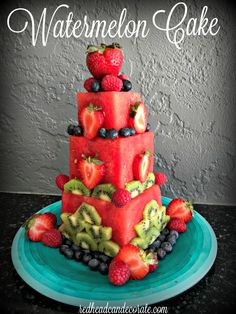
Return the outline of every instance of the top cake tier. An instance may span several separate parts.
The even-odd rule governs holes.
[[[130,114],[130,110],[131,106],[138,102],[142,100],[139,94],[135,92],[119,92],[111,91],[109,92],[96,92],[98,93],[90,92],[77,92],[78,112],[78,119],[81,124],[81,114],[82,110],[90,104],[92,104],[97,107],[101,108],[104,114],[104,122],[103,127],[107,129],[114,128],[118,130],[122,128],[127,127]]]

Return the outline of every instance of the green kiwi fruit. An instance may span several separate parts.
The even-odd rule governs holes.
[[[63,222],[63,225],[62,223],[58,229],[65,237],[73,241],[74,239],[73,235],[68,231],[65,224]]]
[[[143,214],[144,219],[150,219],[155,216],[158,212],[159,207],[158,203],[154,200],[151,200],[151,201],[147,203],[144,209]]]
[[[133,198],[137,196],[143,192],[144,188],[143,189],[143,184],[139,181],[132,181],[128,183],[127,183],[125,187],[125,189],[129,191],[131,194],[131,198]]]
[[[149,230],[146,240],[148,244],[149,245],[153,243],[157,238],[160,234],[160,232],[157,228],[153,227]]]
[[[72,234],[83,231],[86,223],[83,221],[78,219],[77,214],[77,212],[73,213],[75,214],[66,213],[62,213],[61,216],[61,218],[65,225],[67,230]]]
[[[162,226],[162,231],[164,229],[170,220],[170,216],[166,215],[164,218],[164,220]]]
[[[114,242],[110,240],[106,241],[103,241],[99,243],[98,247],[98,251],[99,251],[111,257],[114,257],[118,252],[120,248],[119,245]]]
[[[67,182],[64,186],[64,191],[67,192],[71,192],[73,194],[79,195],[83,195],[90,196],[90,191],[80,180],[76,179],[71,179],[71,180]]]
[[[145,219],[143,220],[134,227],[136,232],[138,236],[145,239],[147,237],[148,233],[152,227],[153,226],[151,220],[147,219]]]
[[[112,197],[112,195],[116,189],[115,188],[112,184],[100,184],[95,187],[93,191],[92,196],[106,201],[111,201]]]
[[[166,216],[166,207],[162,206],[160,207],[159,208],[157,214],[155,216],[151,218],[151,220],[153,224],[157,229],[161,231],[163,229],[162,227],[164,220]]]
[[[144,183],[143,184],[144,189],[148,189],[149,188],[155,184],[155,177],[154,173],[149,173],[147,176],[147,177]]]
[[[88,249],[94,251],[96,251],[98,249],[96,241],[89,236],[86,232],[80,232],[76,234],[75,243],[84,249]]]
[[[99,242],[103,241],[110,240],[112,236],[112,228],[110,227],[105,227],[93,225],[87,224],[85,228],[87,233],[89,234],[91,238],[92,238],[96,241]]]
[[[148,241],[147,243],[146,239],[138,237],[135,238],[134,237],[130,243],[140,248],[145,250],[148,246]]]
[[[82,220],[88,223],[95,225],[101,225],[101,218],[94,207],[92,205],[88,205],[90,204],[84,202],[84,203],[81,204],[77,211],[78,211],[78,219]]]

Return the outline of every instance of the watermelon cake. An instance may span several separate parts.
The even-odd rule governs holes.
[[[186,222],[192,218],[192,205],[183,200],[179,199],[174,200],[167,209],[162,205],[160,186],[166,182],[166,176],[162,173],[154,173],[154,135],[148,123],[148,108],[138,93],[132,91],[132,84],[127,75],[120,73],[124,57],[120,44],[114,43],[112,45],[88,46],[86,62],[92,77],[85,80],[84,85],[86,92],[77,92],[78,118],[78,124],[68,126],[69,142],[69,156],[70,172],[68,176],[63,174],[57,176],[56,183],[62,194],[61,223],[57,230],[52,215],[38,216],[31,218],[27,223],[27,232],[30,239],[34,241],[42,241],[45,245],[53,247],[60,247],[59,251],[69,259],[73,258],[87,265],[93,270],[99,270],[102,274],[109,273],[109,281],[116,285],[122,285],[129,279],[142,279],[149,271],[154,271],[158,263],[158,259],[163,259],[166,253],[170,253],[180,233],[186,230]]]

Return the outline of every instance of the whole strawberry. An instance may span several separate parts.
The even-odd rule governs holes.
[[[122,87],[123,87],[123,83],[121,79],[113,75],[105,75],[101,82],[101,86],[103,91],[121,91]]]
[[[25,225],[26,229],[26,233],[28,237],[31,241],[37,242],[41,241],[43,233],[44,233],[49,230],[54,229],[54,223],[50,214],[49,216],[48,213],[44,213],[46,214],[36,214],[31,217],[26,221]]]
[[[191,203],[183,199],[177,198],[178,199],[173,199],[169,204],[166,211],[166,214],[170,216],[171,220],[173,218],[179,218],[183,220],[185,222],[187,222],[191,220],[193,213],[193,207]]]
[[[125,262],[119,260],[113,259],[113,260],[109,266],[108,277],[110,282],[115,285],[119,286],[123,285],[129,280],[130,276],[130,271],[128,265],[124,263]]]
[[[160,185],[164,185],[167,181],[167,178],[165,174],[161,172],[157,172],[159,173],[155,173],[155,183],[160,186]]]
[[[183,219],[177,218],[172,218],[167,225],[167,229],[171,230],[175,230],[179,233],[182,233],[186,231],[186,224]]]
[[[119,208],[124,206],[130,202],[131,200],[131,195],[129,191],[125,189],[119,188],[113,193],[112,197],[112,201],[115,206]]]
[[[64,191],[64,184],[68,182],[70,180],[69,177],[69,176],[62,174],[61,174],[57,176],[55,180],[55,182],[58,188],[62,191]]]
[[[120,45],[116,43],[112,43],[111,45],[102,44],[98,46],[89,45],[87,49],[87,56],[86,60],[87,66],[92,75],[97,79],[101,79],[106,75],[112,75],[117,76],[121,69],[123,63],[124,57]]]
[[[42,236],[42,240],[41,240],[44,245],[50,247],[55,247],[53,248],[59,247],[62,243],[62,237],[60,231],[56,229],[51,229],[51,230],[44,232]]]

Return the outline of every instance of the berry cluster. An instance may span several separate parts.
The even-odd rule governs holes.
[[[119,136],[123,137],[127,137],[132,136],[136,134],[136,132],[135,128],[131,127],[123,127],[125,128],[121,128],[119,131],[113,128],[111,129],[100,128],[98,132],[98,136],[102,138],[106,138],[113,139],[117,138]],[[147,132],[150,130],[150,126],[148,123],[146,130]]]
[[[72,136],[81,136],[83,135],[83,131],[82,127],[77,125],[71,124],[70,124],[67,129],[67,133]]]
[[[92,271],[98,271],[102,274],[104,275],[108,274],[108,269],[112,258],[104,254],[99,252],[95,252],[81,248],[81,247],[75,244],[70,240],[63,236],[62,237],[63,241],[59,249],[60,253],[64,255],[65,257],[69,259],[73,259],[78,262],[82,262],[83,264],[88,266]]]
[[[89,92],[109,91],[130,91],[132,88],[132,83],[127,79],[129,78],[124,79],[120,78],[124,76],[123,74],[119,75],[120,76],[108,75],[104,76],[101,81],[96,79],[92,77],[85,80],[84,84],[84,88]]]

